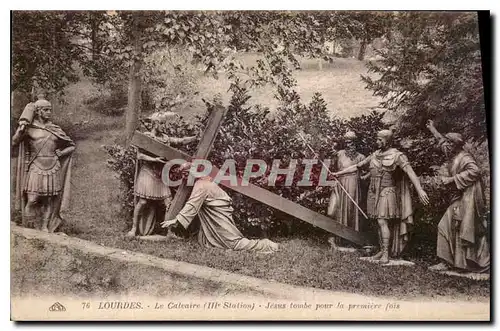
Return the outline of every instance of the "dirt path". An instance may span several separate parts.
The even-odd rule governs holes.
[[[122,207],[120,203],[120,181],[116,178],[116,174],[105,164],[109,156],[101,146],[111,143],[119,134],[118,130],[111,129],[102,131],[94,132],[86,138],[76,142],[77,146],[74,157],[72,177],[71,198],[72,203],[70,209],[65,215],[67,222],[62,230],[67,233],[77,235],[84,235],[89,240],[94,233],[107,234],[116,234],[117,230],[125,230],[127,221],[116,218]],[[112,229],[108,226],[112,224]]]

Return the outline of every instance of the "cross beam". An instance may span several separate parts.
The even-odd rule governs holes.
[[[250,183],[246,186],[241,186],[241,179],[237,178],[238,186],[231,186],[229,180],[219,182],[219,184],[264,204],[296,218],[311,224],[352,242],[361,245],[370,244],[370,238],[364,233],[358,232],[333,220],[329,217],[308,209],[300,205],[271,192]],[[132,139],[132,144],[156,155],[164,157],[168,160],[181,159],[188,161],[193,159],[190,155],[167,145],[161,143],[137,131],[136,131]],[[211,175],[214,176],[220,170],[213,166]]]
[[[207,123],[201,139],[193,156],[194,159],[205,159],[209,154],[215,140],[225,114],[226,108],[220,106],[216,106],[209,115]],[[178,187],[177,191],[167,212],[166,219],[173,219],[180,211],[187,200],[191,189],[184,182]],[[167,160],[172,160],[172,158],[167,158]]]

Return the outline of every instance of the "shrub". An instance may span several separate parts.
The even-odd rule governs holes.
[[[127,104],[128,100],[127,89],[127,85],[118,83],[109,87],[103,86],[96,91],[98,92],[93,94],[84,100],[84,104],[88,105],[90,109],[104,115],[113,116],[120,116],[124,114]]]
[[[237,173],[242,176],[247,160],[251,158],[264,160],[268,166],[268,171],[260,177],[250,179],[251,183],[320,213],[325,214],[331,190],[327,188],[296,186],[297,182],[301,179],[304,168],[301,164],[301,159],[314,157],[300,137],[299,132],[322,158],[330,158],[335,146],[342,149],[342,136],[348,130],[356,131],[358,138],[358,150],[367,156],[376,149],[375,141],[377,132],[385,126],[382,122],[383,113],[375,112],[346,120],[329,115],[325,103],[320,94],[315,94],[310,103],[306,105],[301,103],[298,95],[291,93],[282,96],[288,100],[272,116],[267,108],[256,106],[251,107],[246,104],[250,98],[247,90],[236,83],[231,86],[232,95],[225,118],[208,159],[219,168],[226,159],[235,159]],[[328,235],[325,231],[272,209],[261,203],[239,194],[228,190],[233,200],[234,218],[237,225],[246,236],[255,237],[284,235],[289,236],[313,236],[322,237]],[[430,207],[422,208],[418,202],[418,198],[413,190],[415,206],[415,223],[413,239],[406,254],[414,258],[435,259],[435,250],[437,223],[450,203],[450,192],[439,184],[436,177],[428,175],[421,178],[424,187],[432,202]],[[129,208],[131,205],[135,154],[113,145],[108,151],[114,160],[109,163],[119,173],[127,188],[126,194]],[[284,177],[278,177],[276,186],[268,187],[266,178],[269,174],[273,159],[280,159],[282,168],[286,166],[292,158],[298,159],[297,171],[291,187],[284,186]],[[166,133],[176,136],[187,136],[204,126],[208,113],[191,123],[178,119],[165,127]],[[420,141],[401,148],[409,157],[411,163],[419,165],[419,160],[412,158],[415,154],[412,148],[419,148]],[[318,183],[321,166],[315,166],[312,172],[312,183]],[[192,156],[196,144],[194,143],[180,148]],[[205,102],[209,112],[221,100],[216,99],[212,102]],[[419,166],[429,168],[437,162],[428,157],[427,163]],[[366,230],[374,231],[374,225],[364,222]],[[395,140],[397,144],[405,141],[399,138]],[[436,171],[434,166],[428,173]]]

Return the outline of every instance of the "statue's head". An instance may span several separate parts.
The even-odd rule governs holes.
[[[346,149],[351,149],[351,150],[355,149],[355,145],[356,135],[353,131],[349,131],[345,133],[344,137],[345,145]]]
[[[50,102],[44,99],[39,99],[34,103],[35,109],[35,113],[37,117],[43,120],[50,120],[51,116],[52,106]]]
[[[390,130],[382,130],[377,133],[377,141],[376,139],[377,146],[378,148],[383,149],[388,148],[392,143],[393,136],[393,132]]]
[[[168,125],[168,123],[172,121],[179,116],[178,114],[170,111],[166,111],[162,112],[155,112],[146,118],[151,122],[152,126],[152,130],[153,130],[155,134],[162,130],[163,129],[159,129],[163,126]]]
[[[445,142],[443,142],[442,147],[444,153],[448,156],[456,154],[458,151],[462,150],[465,144],[465,142],[462,135],[458,133],[451,132],[446,134],[445,135]]]
[[[178,169],[178,171],[181,175],[183,179],[186,179],[189,175],[192,164],[191,162],[184,162]]]

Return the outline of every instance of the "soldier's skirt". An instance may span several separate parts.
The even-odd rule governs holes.
[[[142,166],[139,171],[135,187],[135,195],[146,199],[155,200],[163,200],[171,196],[170,188],[165,184],[163,182],[161,178],[161,173],[150,168],[146,166]]]
[[[61,176],[60,172],[61,168],[59,161],[57,161],[54,166],[50,170],[41,169],[34,161],[30,166],[26,179],[25,184],[25,192],[28,194],[35,194],[43,196],[52,196],[59,195],[62,189]]]
[[[400,218],[401,216],[399,205],[396,198],[396,187],[386,187],[381,190],[377,201],[377,197],[373,194],[369,194],[367,204],[367,209],[369,217],[375,219],[393,219]]]

